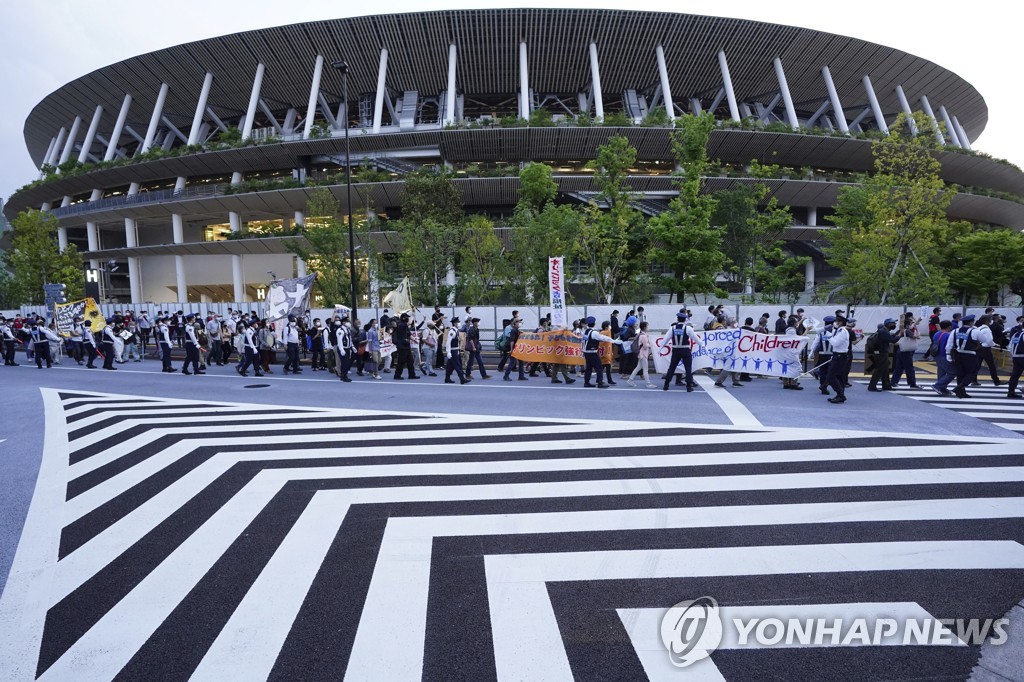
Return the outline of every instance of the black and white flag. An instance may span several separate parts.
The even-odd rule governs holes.
[[[273,322],[292,315],[302,318],[308,308],[308,303],[311,291],[316,278],[316,272],[305,277],[271,281],[267,301],[267,318]]]

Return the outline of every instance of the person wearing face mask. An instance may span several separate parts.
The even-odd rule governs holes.
[[[311,355],[311,368],[313,372],[326,369],[326,362],[324,348],[323,328],[320,319],[316,318],[313,322],[313,325],[306,333],[309,339]]]
[[[299,367],[299,341],[300,337],[298,332],[297,319],[295,315],[289,315],[287,324],[283,334],[286,345],[286,361],[283,368],[283,373],[287,374],[290,372],[294,374],[302,373]]]
[[[354,352],[353,335],[350,321],[348,317],[343,317],[340,322],[340,326],[336,334],[336,344],[335,352],[337,361],[336,370],[339,379],[344,382],[351,382],[348,373],[352,365]]]

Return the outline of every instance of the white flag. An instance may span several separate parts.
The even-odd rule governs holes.
[[[305,277],[272,281],[269,286],[267,301],[267,318],[273,322],[292,315],[302,317],[307,310],[310,293],[316,278],[316,272]]]
[[[415,308],[411,298],[411,289],[408,277],[405,277],[394,290],[387,294],[383,300],[383,305],[389,306],[398,314],[411,311]]]

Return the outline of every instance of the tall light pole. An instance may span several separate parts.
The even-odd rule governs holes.
[[[337,60],[332,63],[332,67],[341,72],[343,85],[344,117],[343,121],[345,138],[345,156],[348,218],[349,258],[351,306],[350,318],[353,324],[355,323],[357,307],[356,271],[354,237],[350,149],[349,126],[349,110],[348,87],[349,66],[345,60]]]

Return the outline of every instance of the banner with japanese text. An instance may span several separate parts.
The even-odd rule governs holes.
[[[525,362],[541,362],[574,365],[584,365],[581,336],[568,331],[551,331],[549,332],[521,332],[512,352],[512,357]],[[612,343],[599,343],[598,353],[603,364],[610,364],[612,355]]]
[[[63,337],[70,337],[74,324],[74,319],[78,317],[91,322],[91,332],[96,333],[102,331],[106,324],[101,312],[95,301],[91,297],[62,304],[55,304],[54,309],[54,314],[58,334]]]
[[[708,331],[696,331],[695,335],[704,345],[691,344],[693,370],[708,368],[767,376],[796,378],[802,371],[800,356],[808,341],[807,337],[771,335],[738,329],[723,329]],[[654,335],[654,357],[656,373],[665,373],[669,369],[672,351],[670,344],[669,332]]]
[[[562,328],[567,327],[566,314],[564,267],[564,257],[553,257],[549,259],[549,284],[551,315],[551,326],[555,328]]]

